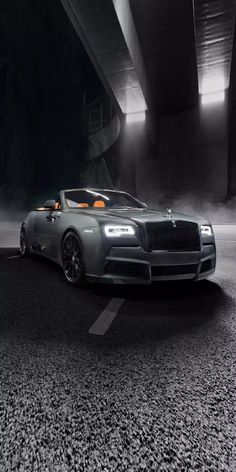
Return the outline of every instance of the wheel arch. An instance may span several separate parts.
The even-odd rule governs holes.
[[[63,230],[65,231],[62,232],[59,255],[60,263],[62,265],[61,255],[61,251],[64,239],[69,232],[73,232],[78,238],[80,243],[86,269],[86,272],[91,273],[95,272],[100,271],[100,260],[104,258],[107,249],[102,243],[101,234],[100,230],[97,235],[96,233],[92,235],[85,233],[83,235],[84,227],[80,228],[75,227],[71,225]]]
[[[77,228],[73,227],[75,226],[72,226],[68,227],[63,231],[61,240],[63,241],[67,233],[72,232],[74,232],[81,240],[81,236],[80,233]]]
[[[64,231],[61,238],[61,243],[60,247],[61,249],[64,240],[66,236],[69,232],[73,232],[78,238],[81,246],[82,251],[84,251],[84,245],[79,231],[75,227],[71,226],[64,230]]]
[[[72,227],[69,227],[65,229],[62,235],[60,247],[60,264],[63,269],[62,254],[63,243],[65,239],[67,234],[71,233],[75,235],[78,239],[81,252],[80,258],[82,267],[83,274],[83,278],[82,279],[79,283],[77,282],[76,281],[75,285],[82,285],[85,283],[86,273],[86,267],[84,253],[84,246],[79,232],[76,228]]]

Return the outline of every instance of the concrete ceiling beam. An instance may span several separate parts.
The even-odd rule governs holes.
[[[92,62],[106,90],[119,114],[126,114],[139,112],[147,110],[148,96],[148,88],[144,64],[136,30],[129,4],[129,0],[100,0],[98,3],[97,0],[61,0],[64,7]]]

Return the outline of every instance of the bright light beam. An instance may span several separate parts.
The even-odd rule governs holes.
[[[129,123],[140,122],[144,122],[146,118],[146,114],[145,111],[141,111],[141,112],[130,113],[126,114],[126,122]]]
[[[217,73],[212,73],[207,77],[208,76],[203,77],[203,78],[200,89],[200,93],[203,95],[220,92],[221,91],[225,90],[227,87],[223,71],[220,72],[222,73],[215,74]]]
[[[205,94],[201,95],[201,101],[202,105],[212,104],[217,103],[224,102],[225,98],[225,91],[223,90],[224,91],[220,91],[212,93]]]

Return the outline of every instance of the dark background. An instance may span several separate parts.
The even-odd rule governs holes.
[[[59,189],[87,184],[85,174],[89,175],[92,184],[100,183],[98,177],[101,159],[93,163],[87,161],[88,141],[88,131],[83,107],[105,93],[103,86],[60,1],[56,0],[20,0],[13,2],[2,0],[0,6],[0,196],[1,202],[12,201],[28,207],[29,201],[52,197]],[[184,7],[186,2],[182,0],[180,4],[161,1],[157,4],[149,0],[149,12],[141,1],[131,1],[131,5],[153,93],[153,110],[158,116],[154,131],[156,141],[153,146],[150,138],[143,152],[144,158],[134,171],[134,148],[123,131],[114,148],[102,156],[107,160],[113,185],[135,193],[138,186],[144,199],[148,195],[154,199],[161,194],[170,198],[186,197],[188,201],[190,193],[200,200],[203,194],[205,199],[226,201],[236,194],[236,135],[235,131],[236,113],[236,52],[234,35],[230,85],[225,110],[208,114],[199,110],[197,75],[193,24],[189,22],[192,12],[189,1],[189,11]],[[156,164],[159,158],[158,170]]]
[[[0,126],[0,189],[2,195],[12,191],[22,199],[49,191],[54,193],[59,188],[80,184],[80,172],[83,165],[87,142],[86,127],[83,122],[82,115],[83,101],[91,102],[105,91],[60,2],[56,0],[25,0],[17,2],[6,1],[1,1],[0,30],[0,83],[1,93]]]

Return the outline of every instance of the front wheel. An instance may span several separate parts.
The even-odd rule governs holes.
[[[66,281],[72,285],[77,285],[81,286],[85,284],[85,264],[81,244],[78,236],[72,231],[69,231],[63,239],[61,251],[62,266],[64,274]]]
[[[20,237],[20,254],[23,256],[28,256],[30,253],[27,239],[27,235],[25,227],[24,226],[21,228]]]

